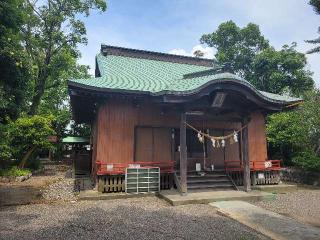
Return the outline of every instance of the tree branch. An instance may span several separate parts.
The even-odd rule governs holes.
[[[35,5],[37,1],[34,1],[32,4],[30,0],[27,0],[27,2],[33,11],[33,12],[37,14],[39,18],[40,17],[41,19],[41,14],[39,13],[35,7]]]

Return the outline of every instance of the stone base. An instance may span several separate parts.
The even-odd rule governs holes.
[[[24,181],[28,179],[32,176],[32,173],[29,174],[24,176],[12,177],[0,177],[0,182],[6,183],[13,182],[20,182]]]

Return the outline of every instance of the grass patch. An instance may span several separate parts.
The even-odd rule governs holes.
[[[29,174],[32,172],[28,169],[21,169],[16,166],[12,166],[14,167],[4,169],[0,169],[0,176],[7,177],[15,177],[24,176]]]

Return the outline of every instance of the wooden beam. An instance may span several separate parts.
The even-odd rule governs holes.
[[[187,193],[187,156],[186,137],[186,114],[184,113],[181,114],[180,131],[180,179],[181,193],[182,195],[186,195]]]
[[[243,156],[243,175],[244,185],[244,189],[246,192],[251,191],[250,169],[250,167],[249,150],[248,131],[248,127],[245,127],[242,132],[242,138]],[[243,126],[248,124],[249,123],[249,119],[246,117],[243,121]]]

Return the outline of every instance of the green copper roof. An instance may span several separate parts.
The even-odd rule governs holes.
[[[192,94],[198,91],[214,82],[234,82],[243,84],[255,91],[259,96],[269,101],[284,103],[300,101],[300,99],[259,91],[247,81],[231,73],[218,73],[214,71],[213,67],[196,65],[178,62],[173,62],[134,57],[117,55],[109,55],[105,56],[101,53],[96,56],[97,62],[97,66],[100,72],[101,77],[86,79],[78,79],[70,80],[69,85],[76,84],[79,86],[93,88],[96,90],[123,91],[129,92],[132,91],[146,93],[153,95],[174,94],[179,95],[187,95]]]
[[[62,143],[89,143],[89,139],[84,137],[78,137],[68,136],[62,139]]]

